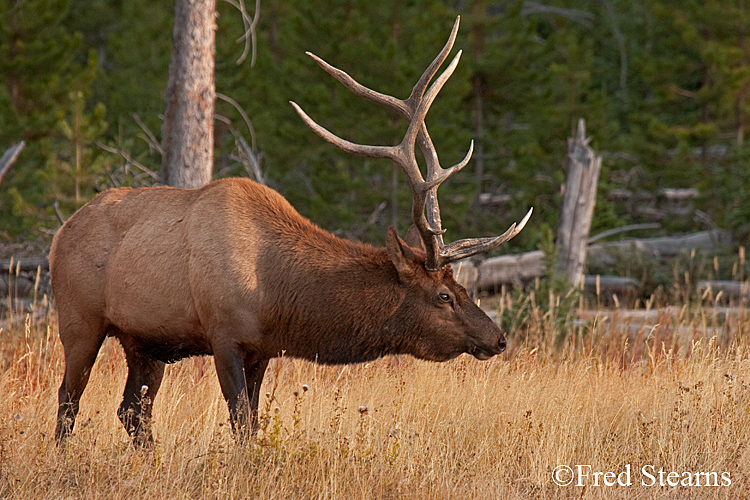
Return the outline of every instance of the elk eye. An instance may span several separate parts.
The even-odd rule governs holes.
[[[445,303],[449,303],[451,300],[451,298],[449,294],[445,293],[440,293],[438,296],[440,302]]]

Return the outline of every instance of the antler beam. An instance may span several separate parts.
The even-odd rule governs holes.
[[[356,144],[337,136],[315,122],[295,102],[291,103],[304,122],[320,137],[346,152],[367,157],[391,159],[403,169],[413,194],[412,217],[425,245],[427,256],[426,269],[437,270],[454,261],[491,250],[514,237],[522,230],[532,213],[531,208],[520,223],[512,225],[503,235],[496,237],[461,240],[445,245],[442,236],[445,231],[442,227],[437,196],[437,189],[441,183],[467,165],[473,152],[473,140],[464,159],[450,168],[444,169],[440,166],[436,150],[425,125],[425,118],[432,103],[457,66],[461,56],[460,50],[448,66],[433,83],[429,84],[452,49],[459,28],[460,16],[455,22],[448,41],[420,78],[407,99],[403,100],[372,90],[362,85],[346,73],[334,67],[315,55],[307,52],[318,64],[323,69],[355,94],[395,111],[410,123],[401,144],[394,146],[377,146]],[[415,154],[415,147],[417,143],[426,161],[427,169],[426,178],[422,176]]]

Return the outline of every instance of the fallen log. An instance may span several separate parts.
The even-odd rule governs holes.
[[[39,266],[43,271],[49,269],[49,263],[47,257],[41,258],[26,258],[4,259],[0,260],[0,272],[7,273],[15,273],[17,269],[24,272],[35,271]]]
[[[615,242],[594,244],[587,247],[587,268],[603,269],[612,268],[625,256],[637,252],[663,259],[673,258],[684,252],[699,250],[714,252],[732,244],[731,235],[726,231],[718,229],[686,235],[638,239],[628,239]],[[479,263],[476,283],[479,290],[495,290],[504,285],[524,285],[544,275],[546,271],[543,251],[532,251],[527,253],[500,256],[487,259]]]
[[[13,277],[12,281],[6,276],[0,275],[0,300],[7,296],[12,291],[14,296],[16,295],[21,296],[25,296],[31,293],[34,290],[35,282],[23,276]]]
[[[714,252],[732,244],[731,236],[728,231],[717,229],[709,231],[703,231],[687,235],[638,239],[629,239],[613,242],[590,245],[587,250],[589,267],[597,266],[610,267],[615,265],[623,256],[633,252],[637,252],[663,259],[676,257],[682,253],[694,250],[702,250],[710,252]]]
[[[35,291],[40,294],[49,293],[50,289],[49,280],[49,263],[46,257],[41,258],[34,258],[4,259],[0,260],[0,300],[10,295],[21,297],[28,296]]]
[[[708,291],[715,297],[720,293],[727,299],[750,298],[750,283],[746,282],[723,280],[701,280],[697,282],[696,287],[697,293],[701,295]]]
[[[505,284],[523,285],[545,274],[546,269],[543,251],[532,251],[526,253],[500,256],[484,260],[479,264],[476,285],[479,290],[492,290],[500,287]]]
[[[593,295],[603,295],[609,297],[615,295],[622,297],[635,294],[638,290],[640,283],[633,278],[607,275],[584,275],[584,290]]]

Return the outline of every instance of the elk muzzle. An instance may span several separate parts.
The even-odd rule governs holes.
[[[505,351],[507,346],[506,338],[503,332],[487,314],[477,306],[475,312],[475,320],[479,323],[468,336],[470,343],[470,348],[466,351],[478,360],[486,360]]]
[[[473,348],[470,354],[474,356],[477,360],[486,360],[492,357],[505,351],[506,347],[506,340],[503,334],[500,332],[500,336],[495,345],[489,348],[475,344],[473,344]]]

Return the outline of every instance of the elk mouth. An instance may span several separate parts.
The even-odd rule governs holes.
[[[487,360],[500,353],[504,351],[504,347],[501,349],[489,349],[481,347],[477,345],[473,345],[470,354],[479,360],[483,361]]]
[[[470,343],[470,348],[467,352],[479,360],[487,360],[505,351],[507,346],[506,340],[502,335],[495,344],[490,344],[480,343],[475,341]]]

